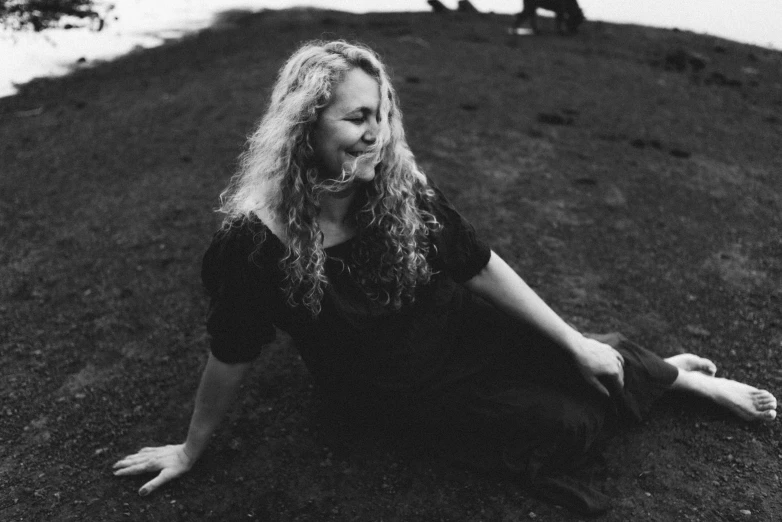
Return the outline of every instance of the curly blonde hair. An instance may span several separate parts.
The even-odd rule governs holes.
[[[322,235],[317,219],[320,210],[319,195],[331,192],[352,181],[353,173],[345,172],[337,180],[324,180],[318,173],[314,156],[313,134],[319,115],[329,105],[335,88],[350,70],[359,68],[377,80],[380,87],[380,129],[375,152],[379,158],[374,179],[365,184],[353,218],[358,232],[353,257],[354,275],[369,297],[396,310],[405,302],[413,302],[415,286],[429,282],[432,272],[426,260],[429,232],[440,227],[435,217],[420,205],[436,195],[417,165],[405,137],[398,100],[385,68],[376,54],[365,46],[339,41],[324,42],[314,41],[301,46],[280,70],[268,108],[240,158],[240,169],[221,196],[221,211],[225,214],[224,227],[255,215],[265,221],[284,243],[286,251],[279,264],[284,273],[283,290],[290,306],[303,305],[316,317],[319,313],[327,279]]]

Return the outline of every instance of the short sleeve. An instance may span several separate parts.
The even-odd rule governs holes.
[[[270,278],[270,267],[258,262],[264,256],[258,256],[254,232],[246,221],[241,225],[224,228],[216,233],[203,259],[201,277],[210,301],[206,324],[207,330],[211,337],[210,346],[211,352],[218,360],[229,364],[249,362],[259,356],[262,346],[275,340],[276,330],[272,321],[271,306],[273,288]]]
[[[432,244],[434,248],[432,264],[435,270],[442,270],[451,276],[456,282],[463,283],[469,280],[479,273],[488,263],[491,256],[491,248],[478,237],[474,227],[457,211],[440,190],[432,184],[436,197],[429,204],[429,209],[441,224],[443,229],[431,235]]]

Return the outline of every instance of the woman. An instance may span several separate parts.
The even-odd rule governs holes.
[[[211,352],[200,384],[186,441],[178,445],[144,449],[115,463],[116,476],[160,471],[139,490],[143,496],[192,468],[229,406],[245,372],[264,345],[272,341],[277,327],[290,333],[316,383],[331,397],[363,397],[366,404],[394,412],[461,460],[486,468],[510,469],[543,496],[585,513],[606,510],[608,499],[578,477],[594,458],[597,446],[620,419],[641,419],[654,399],[668,389],[685,390],[718,402],[745,420],[774,420],[777,400],[768,392],[714,376],[716,368],[710,361],[687,353],[664,360],[617,335],[585,337],[557,316],[498,255],[486,246],[417,165],[405,139],[397,97],[381,62],[370,49],[341,42],[307,43],[292,56],[280,72],[268,110],[249,143],[240,171],[222,197],[225,220],[204,257],[202,279],[211,297],[207,328],[211,336]]]

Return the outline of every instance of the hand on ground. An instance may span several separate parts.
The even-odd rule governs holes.
[[[159,447],[149,447],[141,449],[138,453],[127,456],[114,464],[114,475],[118,476],[133,475],[159,471],[158,475],[140,488],[139,494],[143,496],[148,494],[167,482],[180,476],[190,470],[195,461],[184,452],[184,444],[170,445]]]
[[[606,396],[610,395],[608,389],[599,381],[597,377],[606,377],[615,382],[620,389],[624,387],[624,359],[619,352],[607,344],[582,336],[577,343],[574,352],[575,360],[581,374],[588,382]]]

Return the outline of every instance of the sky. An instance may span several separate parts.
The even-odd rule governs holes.
[[[13,95],[16,84],[24,83],[35,77],[65,74],[83,57],[87,66],[95,60],[106,60],[139,48],[153,47],[162,43],[165,38],[173,38],[209,26],[215,13],[228,9],[280,9],[301,5],[355,12],[412,11],[430,11],[426,0],[110,0],[115,6],[104,29],[99,32],[84,30],[47,30],[40,33],[0,31],[0,97]],[[782,0],[746,0],[740,3],[721,0],[578,0],[588,19],[689,30],[775,49],[782,50]],[[470,0],[481,12],[516,13],[521,9],[522,0]],[[441,0],[447,7],[456,8],[458,0]],[[106,7],[108,0],[97,0],[98,6]]]

